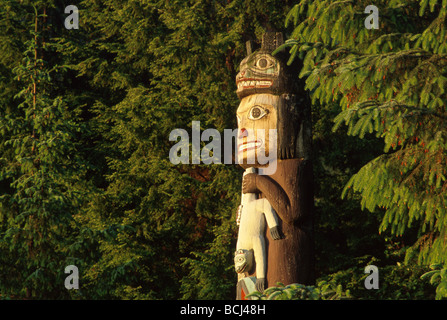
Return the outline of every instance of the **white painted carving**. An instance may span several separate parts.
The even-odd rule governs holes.
[[[262,292],[264,289],[266,270],[266,252],[264,234],[265,233],[266,221],[273,239],[276,240],[280,239],[278,228],[278,219],[276,213],[267,199],[257,199],[256,193],[242,193],[241,200],[241,204],[239,208],[237,220],[239,224],[238,238],[234,260],[236,272],[241,274],[242,273],[251,271],[252,267],[256,262],[256,286],[257,290]],[[243,175],[250,173],[255,173],[255,168],[247,168]]]

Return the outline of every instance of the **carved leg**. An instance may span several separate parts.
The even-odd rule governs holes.
[[[261,292],[265,291],[264,290],[266,270],[266,254],[265,241],[263,236],[257,236],[253,238],[253,247],[256,265],[256,279],[257,277],[256,285],[256,289]]]
[[[270,232],[272,239],[277,240],[281,239],[281,237],[279,231],[278,222],[278,218],[276,213],[268,200],[264,198],[265,199],[260,199],[256,200],[256,206],[257,210],[264,213]]]

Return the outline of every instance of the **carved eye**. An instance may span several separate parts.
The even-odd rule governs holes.
[[[255,106],[251,108],[249,112],[248,117],[251,120],[258,120],[265,116],[268,112],[268,110],[266,110],[263,108],[259,106]]]
[[[260,57],[256,62],[256,67],[262,70],[267,69],[273,66],[274,66],[274,61],[266,57]]]

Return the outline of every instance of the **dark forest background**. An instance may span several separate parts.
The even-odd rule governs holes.
[[[186,0],[98,0],[68,1],[50,0],[24,1],[0,0],[0,296],[4,299],[234,299],[236,279],[232,260],[237,236],[236,211],[240,201],[242,169],[235,165],[172,165],[169,160],[169,132],[179,127],[190,132],[192,121],[200,121],[202,130],[213,127],[220,130],[237,128],[235,112],[238,106],[235,79],[247,40],[260,39],[264,31],[283,31],[294,59],[303,59],[304,67],[299,77],[307,78],[307,88],[312,102],[316,221],[317,286],[323,282],[357,299],[434,299],[447,289],[444,263],[446,259],[445,142],[447,51],[445,27],[446,1],[374,1],[380,9],[380,30],[367,30],[363,24],[367,14],[362,12],[371,1]],[[364,289],[365,266],[375,264],[380,270],[380,290]],[[78,266],[80,290],[67,290],[64,285],[66,265]],[[79,7],[79,29],[66,29],[64,8],[70,4]],[[434,271],[431,282],[420,278],[431,266]]]

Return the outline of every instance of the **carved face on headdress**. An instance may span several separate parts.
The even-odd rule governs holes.
[[[262,39],[261,46],[258,50],[254,50],[258,43],[251,41],[247,41],[247,57],[242,60],[240,64],[240,72],[236,75],[237,94],[240,99],[246,96],[254,94],[267,93],[278,95],[287,92],[292,92],[285,86],[291,83],[285,79],[288,78],[286,60],[283,51],[274,56],[272,54],[273,51],[283,44],[283,38],[282,33],[268,32],[263,35]]]
[[[251,54],[241,61],[240,70],[236,77],[237,92],[239,99],[249,95],[260,93],[269,93],[276,94],[281,91],[285,84],[285,76],[283,70],[282,62],[266,52],[258,51]]]

